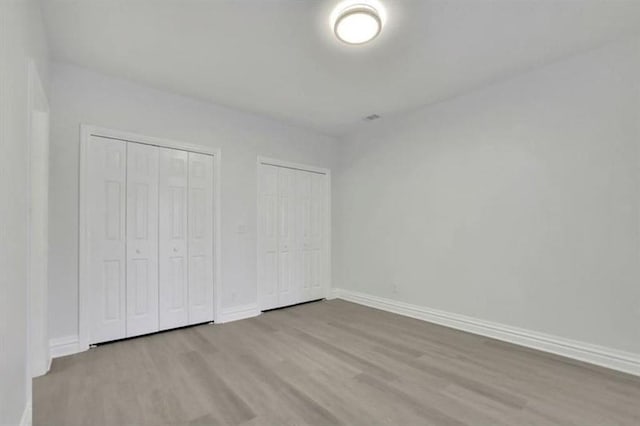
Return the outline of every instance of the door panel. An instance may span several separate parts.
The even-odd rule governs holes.
[[[213,156],[195,153],[188,153],[189,169],[189,179],[188,220],[189,226],[188,245],[189,263],[188,267],[189,322],[191,324],[213,321],[213,167]]]
[[[260,175],[259,184],[260,209],[259,213],[258,267],[259,287],[261,294],[261,309],[265,310],[274,308],[278,306],[278,167],[266,165],[260,165],[259,170]]]
[[[306,249],[311,259],[310,261],[309,284],[311,288],[311,299],[318,299],[326,296],[326,287],[328,263],[326,245],[326,241],[328,230],[326,224],[328,215],[326,203],[327,179],[326,175],[313,173],[311,175],[311,189],[309,223],[309,234]]]
[[[300,291],[296,283],[296,262],[298,257],[296,252],[295,227],[295,181],[296,171],[285,168],[278,168],[278,252],[279,264],[278,287],[278,306],[284,306],[300,302]]]
[[[159,329],[164,329],[180,327],[188,324],[188,275],[187,264],[188,254],[187,209],[188,169],[188,152],[165,148],[158,148],[159,152],[159,322]]]
[[[301,259],[296,268],[296,281],[300,290],[300,302],[312,300],[311,279],[311,257],[312,253],[310,249],[311,231],[311,224],[310,220],[311,214],[311,180],[312,174],[304,171],[296,171],[296,228],[298,237],[297,242],[297,250]]]
[[[88,265],[90,321],[91,320],[89,342],[95,343],[124,338],[126,334],[125,279],[125,243],[126,143],[98,137],[91,137],[88,149],[87,215],[88,247]]]
[[[158,331],[158,175],[158,147],[127,142],[127,263],[126,267],[127,273],[126,293],[127,297],[127,337],[150,333]]]

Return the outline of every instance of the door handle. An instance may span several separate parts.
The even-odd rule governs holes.
[[[140,254],[141,253],[140,249],[136,249],[136,254]]]
[[[174,247],[173,250],[174,253],[177,253],[178,252],[178,248]]]

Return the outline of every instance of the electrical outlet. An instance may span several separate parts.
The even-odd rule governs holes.
[[[392,292],[395,294],[399,293],[398,292],[398,287],[397,283],[393,283],[392,286]]]

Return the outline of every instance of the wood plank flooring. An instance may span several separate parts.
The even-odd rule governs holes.
[[[640,379],[635,377],[335,299],[270,312],[256,318],[220,325],[205,325],[104,345],[83,353],[54,360],[50,374],[34,380],[34,425],[395,425],[640,425]]]

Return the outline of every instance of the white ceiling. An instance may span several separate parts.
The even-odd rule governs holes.
[[[375,113],[382,116],[396,114],[429,104],[627,35],[640,31],[640,0],[381,0],[386,7],[387,21],[381,36],[366,46],[347,46],[336,40],[329,25],[329,15],[339,0],[43,0],[44,14],[54,59],[75,64],[163,89],[266,115],[335,135],[342,134],[362,125],[364,116]]]

